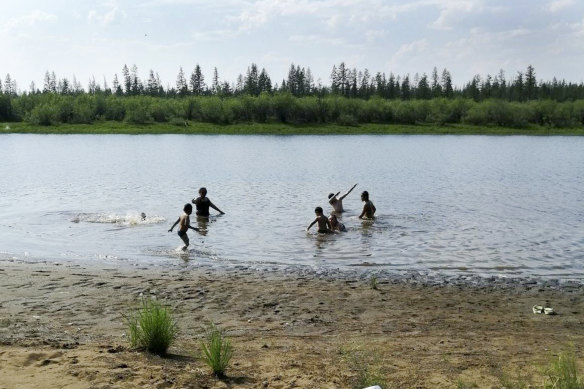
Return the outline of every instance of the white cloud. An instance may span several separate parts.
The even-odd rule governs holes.
[[[96,23],[106,25],[115,24],[117,21],[125,19],[126,13],[118,8],[119,7],[114,6],[108,11],[104,13],[99,13],[95,10],[91,10],[88,14],[87,19],[89,23]]]
[[[421,39],[423,40],[418,40],[402,45],[397,51],[394,55],[395,59],[405,56],[411,56],[421,54],[427,52],[429,45],[427,39]]]
[[[13,29],[17,28],[21,26],[25,26],[29,27],[35,25],[45,23],[53,23],[57,21],[57,16],[40,10],[33,10],[30,14],[16,18],[9,19],[4,28],[5,31],[9,31]]]
[[[438,18],[432,23],[430,27],[436,29],[448,30],[452,29],[455,24],[469,14],[473,12],[481,11],[483,8],[479,1],[471,0],[458,0],[456,1],[438,1],[437,4],[441,10]]]
[[[562,10],[575,4],[575,0],[553,0],[548,4],[547,9],[551,12],[557,12]]]

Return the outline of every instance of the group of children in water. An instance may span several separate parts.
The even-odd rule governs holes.
[[[331,233],[337,231],[341,232],[346,231],[345,225],[339,221],[337,215],[341,214],[344,211],[342,202],[345,197],[358,185],[356,184],[338,198],[340,191],[335,194],[331,193],[328,195],[329,203],[332,206],[334,210],[327,219],[321,206],[315,208],[316,219],[307,227],[306,232],[316,223],[318,226],[318,233]],[[373,203],[369,199],[369,194],[367,191],[363,191],[361,195],[361,199],[365,204],[359,218],[373,219],[376,209]]]
[[[357,183],[345,193],[339,197],[340,192],[328,194],[329,204],[335,209],[328,218],[324,215],[324,210],[320,207],[315,208],[316,219],[307,227],[306,232],[315,224],[318,224],[318,233],[331,233],[335,231],[346,231],[346,227],[338,220],[337,215],[344,212],[342,201],[357,185]],[[172,232],[175,227],[179,224],[178,235],[184,243],[182,250],[186,251],[190,243],[187,233],[188,229],[199,230],[190,225],[190,216],[194,208],[189,202],[183,206],[183,212],[168,231]],[[221,214],[225,213],[212,203],[208,197],[206,197],[207,189],[203,187],[199,189],[199,197],[193,199],[191,203],[195,204],[197,217],[209,218],[209,208],[212,208]],[[361,195],[361,200],[365,203],[359,219],[373,219],[376,209],[372,202],[369,199],[369,195],[367,191],[363,191]]]

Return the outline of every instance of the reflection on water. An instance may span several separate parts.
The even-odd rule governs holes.
[[[376,267],[394,270],[426,270],[447,273],[468,273],[569,278],[583,278],[584,253],[584,162],[584,138],[425,136],[308,136],[304,137],[246,136],[65,136],[1,135],[0,142],[4,157],[0,169],[0,258],[108,261],[124,263],[172,265],[179,262],[191,267],[200,262],[233,263],[302,264],[335,268]],[[177,234],[166,232],[201,186],[207,187],[209,197],[226,215],[212,214],[209,219],[191,217],[192,225],[200,231],[188,230],[191,245],[187,254],[175,252],[181,242]],[[351,186],[355,181],[360,183],[342,202],[346,211],[338,217],[348,231],[331,234],[306,233],[305,228],[314,218],[314,207],[321,206],[329,214],[328,194]],[[374,222],[357,219],[363,207],[359,194],[367,189],[378,210]]]

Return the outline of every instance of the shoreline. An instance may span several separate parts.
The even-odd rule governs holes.
[[[542,380],[541,366],[569,343],[574,343],[580,362],[584,341],[584,286],[567,282],[500,282],[494,279],[476,286],[471,279],[435,284],[413,273],[406,277],[378,277],[373,285],[370,275],[309,269],[258,269],[251,266],[179,268],[96,267],[61,263],[35,263],[4,260],[0,262],[0,372],[4,379],[1,388],[32,387],[50,382],[56,387],[81,388],[153,387],[264,388],[341,388],[354,386],[360,374],[352,360],[381,376],[390,387],[454,387],[458,382],[479,383],[481,387],[499,387],[504,376],[516,377],[519,372],[537,384]],[[122,316],[140,301],[141,296],[153,296],[173,309],[180,329],[179,337],[166,359],[129,349]],[[198,344],[202,334],[201,326],[213,320],[230,337],[235,348],[234,359],[223,380],[213,377],[198,356]],[[554,307],[558,315],[533,315],[531,307],[537,304]]]
[[[413,285],[425,287],[444,286],[487,288],[492,288],[500,290],[514,290],[521,291],[536,288],[547,288],[560,291],[569,291],[580,290],[584,293],[584,278],[567,278],[501,274],[497,275],[468,272],[443,272],[424,269],[413,269],[409,270],[389,269],[385,266],[375,265],[348,266],[344,267],[308,264],[267,263],[263,262],[243,263],[232,261],[213,262],[209,261],[201,262],[197,259],[166,261],[160,263],[119,260],[91,260],[79,261],[58,259],[10,258],[0,258],[0,267],[5,263],[10,263],[53,266],[61,266],[71,268],[81,268],[99,272],[112,268],[123,271],[175,271],[179,272],[192,271],[211,271],[228,276],[244,272],[255,272],[269,277],[278,278],[283,275],[298,277],[308,277],[321,280],[334,281],[358,281],[362,282],[381,281],[396,284]]]
[[[191,135],[282,135],[286,136],[301,135],[481,135],[504,136],[584,136],[584,127],[564,128],[554,128],[534,125],[530,125],[523,128],[516,128],[459,124],[444,125],[428,124],[381,124],[371,123],[354,126],[346,126],[335,124],[303,125],[299,124],[265,123],[242,123],[222,125],[200,122],[193,122],[187,127],[174,125],[169,123],[154,123],[139,125],[113,121],[105,121],[92,124],[63,124],[46,126],[34,125],[23,122],[6,122],[0,123],[0,134],[15,134],[19,133],[34,134],[100,134],[149,135],[164,134]]]

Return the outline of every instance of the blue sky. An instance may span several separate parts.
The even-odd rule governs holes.
[[[498,74],[502,68],[509,79],[530,64],[534,66],[538,79],[550,80],[553,76],[576,82],[584,81],[584,1],[580,0],[304,0],[293,1],[285,0],[153,0],[63,1],[20,0],[6,1],[0,14],[0,75],[3,79],[8,72],[17,82],[19,89],[27,90],[31,81],[41,87],[45,70],[54,71],[58,77],[76,78],[85,87],[92,76],[102,84],[105,77],[110,85],[115,73],[119,75],[124,64],[137,66],[141,77],[146,79],[150,68],[158,72],[164,84],[174,85],[180,66],[188,76],[197,63],[202,67],[206,80],[210,81],[214,67],[218,68],[220,79],[232,82],[253,62],[266,69],[274,82],[280,83],[292,63],[311,69],[315,79],[328,85],[331,68],[343,61],[348,67],[397,75],[431,73],[434,67],[449,69],[457,86],[476,75]]]

